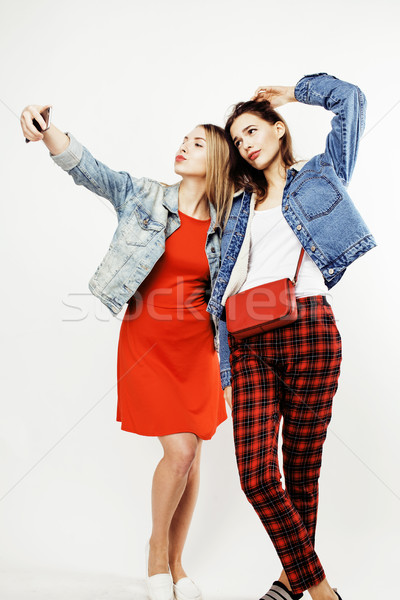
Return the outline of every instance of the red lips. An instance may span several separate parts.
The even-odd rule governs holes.
[[[255,160],[259,155],[261,151],[262,150],[258,150],[258,151],[253,152],[248,155],[249,160]]]
[[[179,161],[178,162],[186,160],[186,158],[182,155],[178,155],[177,157],[176,155],[175,161]]]

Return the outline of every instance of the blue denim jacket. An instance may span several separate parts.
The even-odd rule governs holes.
[[[69,132],[70,143],[66,150],[57,155],[50,155],[54,162],[70,174],[76,184],[83,185],[96,194],[109,200],[116,211],[118,224],[108,251],[89,282],[89,290],[106,305],[114,316],[118,314],[124,305],[133,295],[165,250],[165,239],[181,226],[178,211],[178,197],[179,183],[171,186],[167,186],[147,178],[138,179],[123,171],[117,172],[96,160],[88,150]],[[211,223],[207,233],[205,249],[209,265],[211,287],[215,281],[218,271],[220,255],[220,228],[216,225],[216,209],[210,204]]]
[[[288,170],[282,201],[282,213],[308,254],[322,272],[326,286],[330,289],[340,280],[348,266],[356,259],[375,246],[375,241],[352,201],[346,189],[353,171],[357,155],[359,142],[365,126],[365,97],[359,88],[325,73],[304,76],[295,86],[295,96],[298,101],[308,104],[321,106],[335,113],[326,142],[325,151],[309,160],[299,171],[293,168]],[[230,384],[229,351],[226,326],[224,320],[224,297],[228,285],[232,288],[231,275],[250,225],[255,200],[252,194],[243,192],[235,196],[231,212],[221,241],[221,267],[211,295],[207,310],[220,319],[219,326],[221,382],[223,388]]]

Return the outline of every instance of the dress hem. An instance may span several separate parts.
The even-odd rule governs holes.
[[[128,429],[122,422],[121,420],[116,419],[116,422],[121,424],[121,430],[143,436],[150,437],[156,437],[175,434],[180,433],[191,433],[195,435],[204,441],[212,439],[216,432],[218,427],[224,422],[228,419],[227,415],[223,420],[219,422],[214,430],[211,434],[207,435],[201,435],[193,431],[184,430],[180,431],[168,431],[160,433],[161,432],[155,433],[147,433],[136,431],[132,429]]]

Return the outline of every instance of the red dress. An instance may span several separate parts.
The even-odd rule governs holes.
[[[191,432],[203,439],[210,439],[216,431],[217,426],[227,418],[223,393],[220,382],[218,356],[214,348],[213,333],[210,316],[206,309],[205,291],[209,286],[209,266],[205,251],[206,237],[210,222],[193,218],[179,211],[181,226],[167,238],[164,253],[128,304],[120,330],[117,367],[118,385],[117,421],[121,421],[121,429],[147,436],[159,436],[183,432]]]

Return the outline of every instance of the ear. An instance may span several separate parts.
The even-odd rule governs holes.
[[[275,123],[275,127],[278,134],[278,139],[280,139],[284,136],[286,129],[285,131],[285,126],[283,122],[279,121]]]

